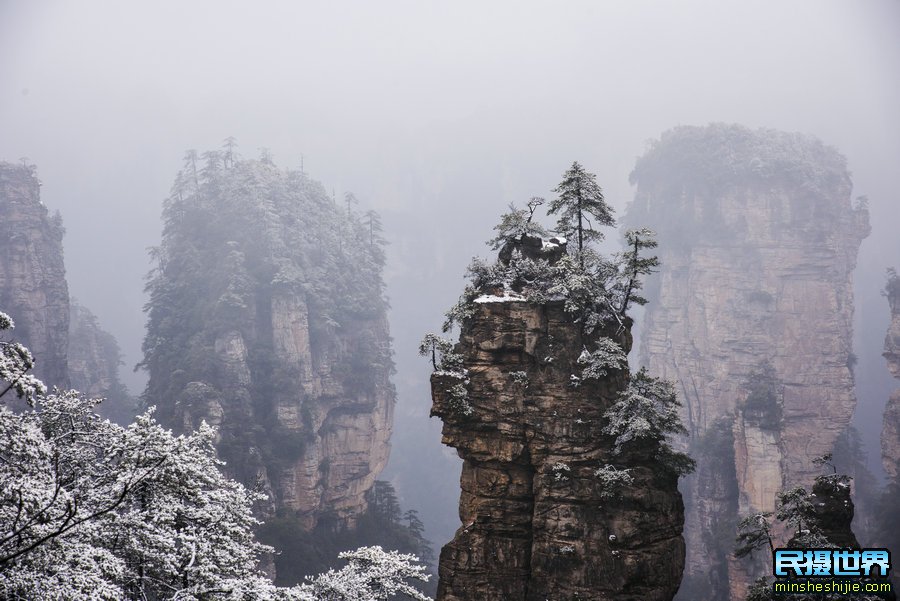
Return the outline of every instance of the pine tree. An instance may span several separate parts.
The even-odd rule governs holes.
[[[383,228],[380,216],[375,210],[370,209],[364,214],[363,221],[364,226],[369,234],[369,242],[372,247],[385,245],[387,243],[382,236]]]
[[[238,158],[236,151],[237,146],[236,137],[230,136],[223,141],[224,157],[224,168],[233,168]]]
[[[584,251],[587,243],[603,240],[603,234],[594,226],[615,226],[615,221],[612,215],[612,209],[606,202],[601,188],[596,182],[596,176],[586,171],[578,162],[574,162],[571,167],[563,176],[563,180],[555,190],[560,195],[550,203],[548,213],[552,215],[558,214],[557,231],[564,236],[577,239],[577,254],[580,266],[584,267]]]
[[[461,357],[457,354],[453,352],[453,342],[448,339],[444,338],[433,333],[427,333],[419,345],[418,352],[420,356],[430,357],[434,370],[455,371],[460,369],[461,361]]]
[[[646,257],[640,256],[643,250],[657,247],[654,231],[645,228],[638,230],[629,230],[624,234],[629,249],[618,256],[619,270],[621,274],[621,282],[622,294],[618,310],[620,317],[624,318],[628,309],[632,303],[643,305],[647,303],[647,299],[636,294],[642,287],[641,277],[653,273],[653,269],[659,265],[659,261],[656,256]]]

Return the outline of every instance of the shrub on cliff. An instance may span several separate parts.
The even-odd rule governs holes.
[[[616,402],[604,415],[608,421],[603,432],[615,437],[614,452],[618,454],[629,448],[650,449],[659,466],[666,471],[682,476],[692,472],[695,466],[694,460],[684,453],[675,450],[668,439],[672,434],[687,434],[678,413],[679,404],[673,384],[650,376],[643,368],[632,376],[627,389],[619,397]]]

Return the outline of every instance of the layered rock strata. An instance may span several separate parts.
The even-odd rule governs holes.
[[[637,454],[613,456],[610,437],[602,433],[603,415],[627,384],[627,374],[621,370],[600,381],[585,381],[580,387],[571,386],[571,375],[581,371],[576,361],[586,341],[560,301],[540,304],[485,298],[474,301],[474,315],[463,324],[457,352],[462,354],[467,381],[452,373],[436,372],[432,377],[433,413],[443,420],[443,442],[455,448],[464,461],[459,509],[462,526],[440,554],[438,601],[644,600],[670,600],[677,590],[683,565],[682,504],[675,475],[655,474],[651,458]],[[612,495],[595,472],[610,462],[629,467],[633,482]],[[627,349],[632,345],[629,332],[605,332]],[[462,382],[468,392],[463,403],[453,389]]]
[[[638,187],[626,221],[655,229],[659,236],[661,270],[648,285],[649,305],[641,338],[641,360],[653,375],[676,381],[685,404],[683,413],[698,464],[698,475],[688,480],[685,487],[687,510],[685,532],[688,556],[684,599],[743,599],[754,570],[735,563],[720,545],[716,525],[735,523],[739,515],[775,509],[775,493],[785,487],[811,481],[817,471],[811,460],[828,452],[849,422],[855,403],[851,370],[852,274],[861,240],[869,234],[868,214],[863,205],[852,207],[850,177],[843,156],[809,136],[723,125],[678,128],[666,133],[637,164],[631,179]],[[768,415],[749,419],[744,404],[748,397],[747,376],[764,360],[772,363],[780,387]],[[734,462],[720,477],[737,483],[733,491],[700,477],[722,457],[701,450],[712,426],[724,422],[732,429]],[[728,579],[710,578],[717,571],[727,571]]]
[[[0,308],[11,316],[16,323],[15,338],[30,349],[35,359],[34,374],[49,385],[68,387],[67,359],[69,314],[69,297],[63,258],[62,238],[64,232],[59,214],[50,216],[46,207],[40,199],[40,183],[36,176],[33,166],[12,164],[0,162]]]

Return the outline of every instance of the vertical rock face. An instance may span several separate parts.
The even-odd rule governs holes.
[[[151,278],[148,328],[143,366],[150,372],[145,401],[158,406],[160,418],[180,430],[195,428],[203,419],[219,428],[218,451],[229,474],[248,485],[265,488],[271,501],[265,512],[289,516],[294,526],[307,531],[324,524],[350,528],[366,507],[366,493],[387,461],[395,393],[389,378],[393,368],[381,272],[385,258],[377,237],[377,216],[356,214],[348,197],[346,208],[335,204],[322,187],[299,172],[278,170],[269,160],[239,161],[230,153],[205,152],[205,167],[191,152],[165,206],[163,242],[156,253],[160,265]]]
[[[34,374],[49,385],[68,387],[67,364],[67,342],[69,318],[69,298],[63,259],[62,240],[64,232],[59,214],[51,217],[40,199],[40,185],[33,167],[0,162],[0,307],[13,318],[16,324],[15,337],[30,349],[35,358]]]
[[[691,433],[699,473],[685,486],[687,510],[685,532],[688,557],[683,599],[743,599],[749,577],[741,565],[726,567],[730,554],[716,539],[714,524],[735,523],[738,514],[774,509],[776,490],[812,480],[816,472],[811,460],[828,452],[849,421],[855,404],[851,370],[852,274],[860,242],[870,232],[866,208],[850,206],[851,181],[843,157],[812,137],[766,130],[752,131],[739,126],[714,125],[707,127],[680,127],[666,133],[637,164],[631,178],[638,188],[626,220],[658,231],[661,271],[647,286],[650,303],[641,339],[641,359],[653,375],[676,381],[684,401],[684,418]],[[701,477],[722,456],[702,450],[715,423],[732,430],[734,461],[719,477],[736,482],[735,488],[719,486]],[[769,408],[748,410],[747,375],[765,359],[773,365],[779,386],[777,397]],[[712,574],[729,571],[730,591]]]
[[[638,454],[613,456],[611,437],[602,433],[603,415],[628,382],[624,370],[573,388],[571,375],[582,371],[577,361],[586,341],[561,301],[540,304],[488,296],[475,301],[473,315],[464,322],[457,350],[466,373],[467,396],[462,407],[453,387],[464,382],[456,374],[437,371],[432,377],[433,413],[443,419],[443,442],[456,448],[464,463],[461,479],[460,514],[462,526],[440,555],[438,600],[534,601],[553,600],[671,600],[679,585],[684,558],[682,501],[677,489],[677,476],[651,472],[652,460]],[[634,481],[612,495],[595,472],[600,466],[614,462],[626,464]],[[629,332],[604,331],[627,350],[632,345]]]
[[[900,483],[900,389],[894,391],[886,406],[883,418],[883,429],[881,439],[882,459],[885,471],[891,481]],[[900,278],[893,273],[886,290],[890,304],[892,320],[885,339],[884,356],[888,363],[889,370],[894,377],[900,379]]]
[[[72,299],[70,307],[68,364],[68,372],[71,387],[93,398],[105,399],[96,409],[99,414],[123,425],[130,423],[136,411],[136,404],[119,378],[119,368],[122,363],[119,345],[113,336],[101,328],[95,315]]]

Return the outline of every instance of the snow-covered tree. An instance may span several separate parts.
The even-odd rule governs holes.
[[[594,476],[597,478],[601,485],[601,498],[611,498],[617,496],[622,487],[628,486],[632,484],[634,480],[630,473],[630,469],[619,469],[610,464],[604,464],[594,472]]]
[[[585,347],[577,360],[578,364],[584,366],[580,380],[599,379],[606,377],[610,370],[620,370],[627,367],[627,358],[621,346],[611,339],[606,337],[601,337],[595,344],[595,350],[589,351]]]
[[[414,565],[415,557],[365,548],[345,555],[351,565],[290,589],[276,587],[257,570],[261,554],[272,550],[255,539],[253,530],[260,524],[251,511],[262,496],[223,476],[213,447],[217,433],[204,423],[197,432],[177,437],[154,421],[152,408],[126,428],[100,418],[93,410],[98,402],[73,391],[44,394],[44,385],[35,379],[30,388],[18,389],[30,355],[24,346],[7,343],[4,367],[12,381],[5,390],[33,400],[33,409],[17,413],[0,404],[0,561],[0,598],[14,600],[53,599],[63,600],[276,601],[338,599],[389,599],[398,596],[427,600],[406,579],[422,579],[426,567]],[[0,312],[1,329],[11,329],[12,319]],[[344,584],[350,597],[336,596]]]
[[[736,538],[735,557],[740,558],[751,555],[756,551],[766,547],[770,553],[774,553],[774,546],[772,538],[772,512],[761,512],[743,518],[738,526],[738,533]]]
[[[299,587],[300,599],[312,601],[380,601],[392,599],[399,595],[419,601],[430,601],[430,599],[414,587],[408,580],[427,582],[429,577],[425,566],[416,564],[418,560],[414,555],[402,554],[395,551],[386,552],[379,546],[361,548],[354,551],[341,553],[339,557],[348,561],[348,565],[339,570],[331,570],[314,578]]]
[[[35,397],[46,392],[46,388],[40,380],[27,372],[34,367],[34,358],[28,349],[21,343],[0,339],[0,399],[9,392],[14,390],[19,397],[25,399],[29,404],[33,404]],[[0,336],[14,328],[14,323],[11,317],[4,313],[0,312]]]
[[[493,228],[497,233],[496,237],[486,242],[494,250],[498,250],[510,241],[519,240],[524,236],[545,236],[547,231],[541,224],[534,220],[534,214],[537,208],[545,202],[543,198],[533,197],[527,204],[525,209],[518,209],[513,202],[509,204],[508,211],[502,215],[500,223]]]
[[[387,243],[382,236],[383,231],[383,227],[380,215],[374,210],[370,209],[365,212],[363,216],[363,224],[365,229],[369,235],[369,243],[371,247],[381,246]]]
[[[794,527],[796,536],[802,534],[804,530],[809,530],[809,525],[810,517],[813,512],[812,502],[810,497],[810,493],[802,486],[797,486],[786,490],[782,491],[777,494],[777,505],[776,518],[780,521],[785,522]]]
[[[8,442],[0,469],[0,520],[6,533],[0,541],[0,590],[24,598],[80,598],[61,581],[52,595],[41,582],[53,582],[53,575],[82,565],[74,557],[91,558],[96,574],[89,579],[103,578],[111,599],[196,599],[214,592],[227,592],[239,581],[256,581],[258,556],[268,549],[254,540],[253,529],[258,523],[252,516],[252,504],[260,498],[220,473],[213,448],[214,431],[206,426],[190,436],[175,437],[156,423],[148,411],[126,429],[101,419],[92,411],[97,402],[72,391],[39,398],[35,411],[17,414],[0,407],[0,429]]]
[[[632,375],[627,389],[620,394],[616,402],[604,415],[608,422],[603,431],[607,434],[615,437],[614,452],[618,454],[627,448],[648,448],[653,450],[655,457],[663,468],[679,475],[684,475],[693,471],[695,462],[687,454],[674,450],[668,439],[671,434],[687,434],[678,413],[679,402],[672,382],[651,377],[643,367],[638,373]]]
[[[653,273],[653,269],[659,265],[659,261],[656,256],[646,257],[641,255],[643,250],[657,248],[654,231],[645,228],[643,229],[626,231],[625,238],[628,250],[617,255],[617,263],[620,276],[616,287],[621,296],[618,300],[618,311],[620,316],[624,318],[628,309],[632,303],[643,305],[647,303],[647,299],[639,295],[638,291],[642,288],[642,277]]]
[[[435,371],[451,371],[453,372],[461,370],[462,358],[459,354],[453,352],[454,343],[450,340],[433,333],[427,333],[419,345],[418,352],[420,356],[429,357]]]
[[[601,188],[596,182],[596,175],[586,171],[578,162],[573,162],[571,168],[564,173],[562,181],[554,191],[560,195],[550,203],[548,213],[552,215],[558,214],[557,231],[568,238],[577,240],[577,254],[580,264],[584,265],[584,253],[585,243],[603,240],[603,234],[594,227],[601,226],[613,226],[615,221],[612,215],[612,209],[606,202]]]

